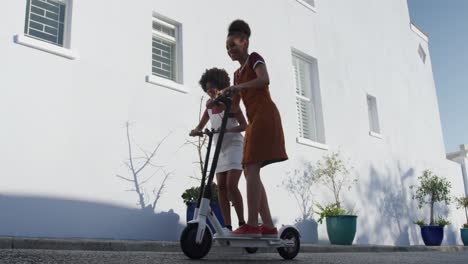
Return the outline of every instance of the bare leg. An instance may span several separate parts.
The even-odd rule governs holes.
[[[272,219],[266,194],[263,184],[261,184],[261,198],[259,212],[263,222],[264,223],[262,224],[268,228],[272,228],[274,227]]]
[[[258,226],[258,215],[260,211],[260,208],[262,208],[262,220],[264,225],[268,227],[272,227],[273,225],[266,195],[263,185],[260,178],[260,173],[261,163],[246,164],[244,172],[246,176],[247,186],[248,219],[247,224],[251,226]]]
[[[218,193],[219,203],[223,217],[224,223],[226,225],[232,225],[231,223],[230,206],[228,197],[227,182],[227,175],[226,171],[221,173],[216,173],[218,188]]]
[[[242,173],[242,170],[231,170],[227,172],[227,184],[226,184],[228,192],[230,195],[232,199],[233,204],[237,214],[239,222],[245,222],[243,208],[243,201],[242,196],[239,190],[238,185],[239,180]]]

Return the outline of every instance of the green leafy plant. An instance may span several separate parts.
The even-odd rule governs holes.
[[[342,209],[341,202],[341,191],[345,188],[349,191],[356,182],[357,182],[357,178],[350,176],[350,169],[346,163],[342,158],[340,152],[335,152],[325,156],[324,155],[323,159],[317,162],[315,172],[316,180],[330,190],[333,194],[335,202],[333,203],[338,209]]]
[[[457,209],[459,209],[464,208],[465,212],[466,219],[466,223],[464,225],[463,223],[463,228],[468,228],[468,197],[457,197],[459,198],[455,198]]]
[[[420,209],[425,205],[430,205],[430,221],[429,225],[435,225],[434,212],[434,204],[437,202],[445,202],[446,206],[450,201],[450,193],[451,183],[443,177],[439,177],[429,170],[425,170],[422,175],[418,177],[420,185],[418,186],[413,185],[409,187],[412,189],[416,188],[416,192],[412,198],[418,201]]]
[[[183,201],[186,205],[190,205],[189,204],[197,201],[199,196],[200,188],[198,185],[197,187],[193,187],[185,190],[183,194],[181,196],[183,200]],[[216,202],[218,201],[218,196],[217,185],[214,183],[213,182],[212,189],[212,197],[211,201]]]
[[[418,221],[414,221],[413,223],[420,226],[427,226],[427,223],[423,220],[416,220]]]
[[[439,216],[437,221],[436,222],[437,225],[440,226],[444,227],[445,226],[450,224],[450,222],[446,219],[440,216]]]
[[[351,213],[341,208],[335,203],[332,203],[324,206],[323,206],[319,204],[315,204],[318,209],[318,210],[314,212],[317,213],[319,216],[319,218],[317,222],[321,224],[323,223],[323,218],[334,216],[347,214]]]
[[[313,219],[313,206],[312,193],[311,189],[315,182],[314,175],[314,170],[311,164],[303,161],[302,168],[296,169],[289,173],[287,178],[283,182],[283,186],[289,193],[293,195],[301,212],[301,217],[295,220],[296,222],[300,222]]]

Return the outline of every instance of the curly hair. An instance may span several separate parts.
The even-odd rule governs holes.
[[[230,86],[230,79],[228,74],[224,69],[212,68],[211,69],[207,69],[203,74],[199,82],[199,83],[204,91],[206,92],[207,90],[206,84],[210,81],[211,85],[221,90]]]
[[[230,25],[228,29],[228,36],[240,35],[242,37],[249,38],[251,34],[251,31],[249,26],[245,21],[238,19],[236,20],[234,20]]]

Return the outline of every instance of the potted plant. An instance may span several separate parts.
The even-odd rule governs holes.
[[[181,196],[184,202],[187,206],[186,219],[187,222],[193,219],[194,214],[198,199],[200,190],[200,186],[192,187],[185,190]],[[213,182],[212,189],[212,200],[210,205],[215,215],[218,219],[221,224],[224,225],[224,223],[220,207],[218,202],[218,198],[217,185]],[[210,227],[214,230],[211,225],[210,223]]]
[[[351,189],[352,185],[357,182],[357,178],[350,176],[350,170],[347,165],[342,159],[339,153],[331,153],[330,155],[324,156],[322,161],[318,161],[316,166],[315,173],[316,179],[330,190],[333,194],[334,198],[334,202],[324,206],[317,204],[318,211],[315,212],[320,216],[318,221],[321,225],[325,217],[328,236],[331,244],[344,245],[352,245],[356,232],[357,216],[351,211],[344,209],[341,202],[341,192],[343,188]]]
[[[317,223],[313,218],[313,204],[311,187],[312,188],[315,181],[313,167],[310,163],[304,161],[302,164],[302,168],[295,169],[288,173],[288,177],[283,181],[282,185],[295,199],[302,215],[295,220],[295,225],[299,230],[301,234],[301,241],[309,243],[316,243],[318,240]]]
[[[440,246],[442,242],[444,234],[444,226],[450,223],[444,219],[439,217],[438,221],[435,221],[434,214],[434,205],[438,202],[445,202],[446,206],[450,201],[449,193],[450,194],[451,183],[443,177],[439,177],[429,170],[425,170],[422,175],[418,177],[420,185],[416,186],[412,185],[410,189],[416,188],[416,192],[412,198],[417,200],[419,204],[419,208],[421,208],[425,205],[429,205],[430,209],[430,221],[427,225],[424,220],[417,221],[414,223],[420,226],[423,240],[426,246]]]
[[[464,207],[466,219],[466,223],[464,224],[463,225],[461,229],[461,237],[464,245],[467,246],[468,246],[468,197],[461,197],[454,199],[456,200],[457,208],[459,209]]]

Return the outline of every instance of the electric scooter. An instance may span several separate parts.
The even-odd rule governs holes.
[[[277,248],[278,253],[285,259],[289,260],[295,258],[300,250],[300,235],[297,229],[292,226],[284,226],[280,229],[277,237],[244,237],[232,236],[226,228],[223,228],[210,207],[210,203],[212,196],[212,192],[211,187],[216,169],[229,114],[224,114],[221,126],[218,130],[210,129],[199,133],[199,136],[208,135],[208,144],[198,200],[193,220],[189,221],[182,233],[180,239],[181,248],[185,255],[192,259],[200,259],[207,255],[210,250],[213,243],[220,246],[229,247],[238,247],[245,248],[248,253],[255,253],[258,248]],[[231,95],[219,95],[214,101],[215,104],[223,104],[225,107],[224,113],[229,113],[232,101]],[[207,183],[205,184],[212,142],[215,134],[219,134],[209,174]],[[217,233],[213,235],[211,229],[207,225],[208,219]]]

